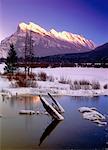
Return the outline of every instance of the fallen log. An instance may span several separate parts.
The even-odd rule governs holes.
[[[54,106],[52,106],[46,101],[44,97],[39,96],[41,101],[43,105],[46,110],[52,117],[53,118],[57,120],[64,120],[64,117],[62,115],[57,112],[57,110],[52,107]]]
[[[60,113],[64,113],[65,111],[61,105],[60,105],[58,101],[57,101],[52,97],[50,93],[48,93],[48,94],[55,104],[58,112]]]
[[[35,111],[31,110],[20,110],[19,114],[24,114],[31,115],[35,114]]]

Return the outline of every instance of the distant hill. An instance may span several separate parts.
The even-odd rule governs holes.
[[[89,62],[108,62],[108,43],[105,44],[96,48],[92,51],[87,52],[83,53],[76,53],[68,54],[56,55],[44,57],[40,58],[40,61],[51,62],[66,63],[70,63],[75,62],[79,63],[82,62],[80,63]]]
[[[95,49],[95,50],[90,52],[89,56],[93,57],[93,59],[99,60],[100,58],[101,62],[103,60],[107,60],[108,62],[108,43],[105,44],[96,48]]]

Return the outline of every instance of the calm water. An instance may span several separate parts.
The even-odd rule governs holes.
[[[43,114],[28,116],[30,115],[19,115],[19,110],[24,109],[29,109],[38,110],[43,113],[44,109],[38,97],[34,96],[36,97],[22,97],[9,99],[3,98],[5,99],[0,100],[0,112],[3,116],[0,120],[0,141],[1,149],[4,150],[19,150],[46,149],[61,149],[84,148],[103,148],[108,147],[108,126],[106,126],[100,127],[93,123],[89,121],[82,118],[82,114],[79,113],[78,108],[82,106],[95,107],[102,113],[108,115],[108,97],[103,96],[91,98],[83,97],[73,97],[67,96],[59,97],[55,97],[64,108],[66,112],[62,115],[65,117],[64,121],[59,122],[55,121],[52,121],[51,117]],[[49,102],[50,99],[47,96],[46,98]],[[107,121],[108,123],[108,119],[107,117]]]

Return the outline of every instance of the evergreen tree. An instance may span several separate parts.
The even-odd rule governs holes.
[[[16,63],[17,65],[17,55],[13,44],[10,44],[10,50],[9,50],[7,58],[5,63],[6,65],[4,69],[7,73],[12,73],[17,70]]]

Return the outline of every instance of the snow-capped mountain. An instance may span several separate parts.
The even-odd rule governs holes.
[[[30,32],[33,43],[33,51],[35,56],[44,56],[60,54],[71,53],[76,53],[89,51],[95,48],[95,47],[94,43],[90,40],[84,38],[83,36],[71,33],[65,31],[61,32],[57,32],[56,30],[52,29],[49,31],[46,30],[38,25],[35,24],[31,22],[29,24],[21,23],[18,25],[17,30],[16,32],[9,37],[3,40],[0,45],[0,57],[6,57],[9,49],[10,44],[13,43],[15,46],[15,48],[19,56],[20,57],[24,56],[25,40],[27,32]]]

